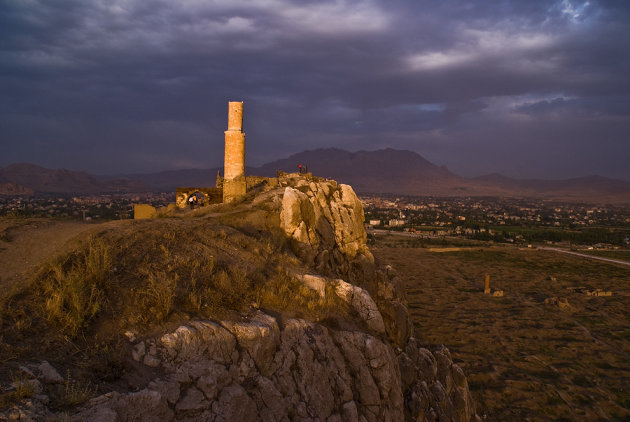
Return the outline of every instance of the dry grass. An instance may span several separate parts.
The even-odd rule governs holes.
[[[106,300],[104,292],[106,282],[112,266],[110,247],[100,240],[90,239],[87,244],[78,254],[72,254],[56,260],[49,268],[41,286],[46,297],[44,312],[47,320],[57,325],[60,330],[73,337],[92,320],[103,307]]]
[[[64,409],[71,408],[84,403],[96,393],[97,389],[90,381],[80,381],[72,378],[69,370],[66,374],[62,388],[55,392],[52,397],[53,405],[58,409]]]
[[[149,221],[130,221],[96,232],[76,250],[53,259],[34,275],[35,282],[7,297],[0,304],[0,361],[7,361],[40,353],[84,356],[91,355],[96,343],[114,344],[125,330],[151,331],[163,324],[178,324],[193,318],[214,318],[229,317],[236,312],[250,312],[259,288],[277,277],[277,268],[280,262],[291,261],[274,237],[258,233],[253,236],[236,229],[201,218],[179,219],[164,219]]]
[[[36,393],[34,384],[30,383],[29,380],[24,373],[18,370],[18,371],[9,373],[11,384],[15,387],[14,390],[0,395],[0,409],[9,407],[12,405],[18,404],[21,400],[31,397]]]
[[[286,240],[280,232],[265,229],[274,223],[263,212],[250,215],[238,209],[223,222],[210,216],[194,218],[163,218],[152,220],[118,222],[96,227],[77,249],[54,259],[34,273],[34,281],[5,299],[0,306],[0,382],[8,376],[7,368],[17,368],[20,362],[46,359],[58,368],[72,368],[73,379],[68,373],[64,386],[53,387],[60,391],[48,392],[55,407],[62,409],[74,406],[93,394],[102,382],[115,382],[130,364],[124,332],[130,330],[142,333],[162,332],[193,319],[237,319],[246,317],[258,308],[275,315],[322,320],[348,317],[347,306],[329,289],[324,299],[287,274],[286,266],[299,267],[300,263],[286,248]]]
[[[133,290],[140,313],[136,319],[145,323],[151,320],[158,322],[163,322],[171,314],[176,296],[176,290],[179,278],[177,274],[169,274],[162,271],[155,272],[157,273],[150,272],[146,274],[146,283]]]
[[[568,419],[573,420],[627,420],[630,416],[628,408],[627,381],[630,376],[630,321],[627,310],[630,277],[627,269],[615,265],[537,250],[519,250],[515,247],[471,248],[436,254],[422,248],[400,249],[407,241],[391,237],[382,241],[378,238],[373,252],[378,260],[392,264],[406,283],[410,310],[418,336],[427,342],[447,345],[456,361],[464,368],[480,415],[485,414],[488,420],[525,420],[540,421]],[[612,297],[590,297],[567,291],[569,286],[585,286],[614,291]],[[485,274],[491,274],[491,288],[504,290],[505,298],[492,298],[482,294]],[[552,296],[568,298],[571,308],[565,309],[544,304],[544,299]]]
[[[276,310],[289,315],[311,319],[317,321],[342,316],[348,316],[349,312],[348,304],[338,297],[333,285],[327,285],[324,297],[320,296],[317,292],[304,286],[293,276],[281,268],[277,269],[276,276],[258,289],[257,294],[257,300],[261,307]]]

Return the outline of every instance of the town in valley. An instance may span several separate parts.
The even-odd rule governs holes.
[[[365,210],[365,223],[369,233],[378,233],[384,231],[402,232],[419,239],[459,238],[501,243],[521,244],[527,246],[538,244],[556,244],[588,249],[630,249],[630,208],[618,205],[591,204],[532,198],[460,197],[446,198],[415,196],[376,195],[360,195]],[[30,196],[0,196],[0,216],[18,218],[33,217],[66,220],[81,220],[87,223],[133,218],[133,206],[137,203],[146,203],[156,207],[162,207],[173,201],[173,192],[146,192],[113,194],[69,195],[41,194]]]

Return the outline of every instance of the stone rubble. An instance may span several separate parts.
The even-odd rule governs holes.
[[[59,383],[63,383],[64,379],[50,363],[44,360],[38,367],[39,379],[43,382],[48,384]]]

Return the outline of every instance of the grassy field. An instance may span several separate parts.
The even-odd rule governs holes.
[[[621,260],[630,262],[630,250],[625,249],[623,250],[579,250],[578,252],[590,255]]]
[[[516,420],[546,421],[551,420],[630,420],[630,270],[626,267],[539,250],[525,250],[507,246],[418,245],[403,237],[377,236],[372,248],[378,261],[392,264],[405,283],[416,336],[428,343],[444,343],[466,372],[479,414],[493,421]],[[613,291],[612,297],[591,297],[567,290],[573,285]],[[486,274],[490,275],[492,288],[504,291],[505,297],[483,296],[483,281]],[[544,304],[545,298],[566,298],[570,306],[566,308]]]

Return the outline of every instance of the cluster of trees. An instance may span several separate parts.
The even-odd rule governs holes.
[[[475,240],[502,242],[515,241],[517,236],[523,241],[527,243],[548,241],[555,242],[568,242],[578,244],[585,244],[589,245],[601,243],[621,246],[629,244],[630,230],[618,229],[596,228],[589,228],[577,231],[573,230],[542,229],[517,231],[507,230],[498,231],[493,234],[487,232],[478,232],[471,236]]]

